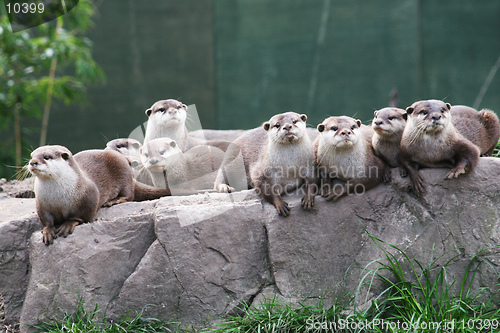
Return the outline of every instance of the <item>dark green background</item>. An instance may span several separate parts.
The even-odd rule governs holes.
[[[352,115],[369,122],[375,110],[388,105],[390,91],[398,88],[401,108],[419,99],[444,99],[453,104],[473,105],[484,82],[500,55],[500,1],[496,0],[370,0],[189,0],[185,1],[159,0],[141,1],[133,0],[113,1],[97,1],[99,13],[95,21],[95,28],[88,34],[94,42],[94,57],[108,75],[106,84],[90,88],[88,93],[89,103],[82,107],[57,105],[51,116],[48,139],[50,144],[64,144],[74,152],[84,149],[104,147],[107,140],[126,136],[136,127],[148,119],[143,112],[158,99],[176,98],[187,104],[196,104],[204,128],[228,129],[256,127],[275,114],[287,111],[306,113],[309,117],[308,123],[314,127],[329,115]],[[495,76],[479,107],[500,111],[500,73]]]

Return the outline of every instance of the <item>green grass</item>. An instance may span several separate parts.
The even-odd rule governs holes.
[[[493,157],[500,157],[500,139],[499,142],[498,141],[497,145],[492,154]]]
[[[78,303],[77,310],[71,314],[65,314],[64,319],[60,322],[53,321],[51,322],[41,322],[33,326],[36,332],[61,333],[61,332],[70,333],[124,333],[128,332],[141,333],[155,333],[160,332],[167,333],[188,332],[181,329],[179,323],[171,323],[152,318],[143,318],[141,313],[132,318],[126,316],[118,321],[107,323],[105,314],[102,320],[97,319],[100,312],[96,306],[93,311],[87,312],[84,308],[82,299]]]
[[[461,333],[476,332],[500,332],[500,304],[497,296],[498,285],[478,290],[472,288],[480,265],[489,265],[487,258],[487,249],[481,251],[470,259],[464,275],[458,282],[449,282],[448,270],[451,264],[458,256],[450,259],[442,265],[438,264],[442,257],[430,259],[427,266],[409,257],[404,251],[367,233],[374,243],[384,254],[384,260],[375,260],[362,269],[361,279],[357,289],[349,293],[342,299],[334,301],[332,305],[325,306],[325,300],[321,299],[314,302],[308,300],[296,305],[292,305],[279,301],[276,297],[265,300],[257,306],[249,306],[241,305],[241,314],[225,317],[220,324],[200,331],[205,333],[214,332],[242,333],[247,332],[277,333],[300,332],[329,333],[412,332],[418,333],[425,332]],[[38,332],[184,332],[178,324],[143,318],[139,315],[131,319],[125,318],[114,324],[96,320],[97,308],[88,314],[80,304],[75,314],[67,315],[61,323],[45,323],[37,325]],[[376,296],[369,299],[364,299],[368,296],[367,290]],[[358,303],[364,304],[361,309]]]

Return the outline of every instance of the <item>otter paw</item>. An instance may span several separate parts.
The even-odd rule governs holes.
[[[57,230],[57,234],[62,236],[66,238],[69,234],[72,234],[75,228],[79,223],[80,222],[74,221],[65,221]]]
[[[110,207],[114,205],[127,202],[127,199],[124,197],[121,197],[114,199],[104,203],[102,206],[103,207]]]
[[[414,192],[417,196],[421,196],[425,191],[425,189],[422,178],[420,177],[419,177],[411,182],[412,188]]]
[[[289,207],[288,203],[282,200],[278,201],[280,202],[275,202],[274,205],[277,210],[279,215],[286,217],[289,216],[291,208]]]
[[[400,176],[404,178],[408,176],[407,170],[404,168],[403,167],[399,167],[399,170]]]
[[[314,205],[314,196],[308,197],[310,196],[305,195],[302,199],[301,202],[302,208],[309,211]]]
[[[459,178],[457,177],[461,174],[465,174],[465,168],[463,167],[458,167],[451,169],[446,175],[444,179],[446,180],[454,178]]]
[[[53,240],[58,237],[57,236],[56,232],[55,227],[51,226],[47,227],[43,227],[42,232],[42,240],[44,244],[48,245],[53,244]]]
[[[215,190],[220,193],[229,193],[234,192],[235,189],[232,187],[226,184],[221,184],[217,186]]]

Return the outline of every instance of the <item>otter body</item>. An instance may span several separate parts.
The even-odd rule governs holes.
[[[174,140],[167,138],[160,138],[152,140],[145,144],[142,150],[142,161],[145,167],[151,174],[153,182],[155,187],[175,189],[180,188],[187,188],[195,190],[212,189],[217,172],[224,157],[224,152],[218,148],[204,145],[194,147],[185,152],[183,152]]]
[[[397,108],[389,107],[374,112],[374,117],[372,123],[374,134],[372,138],[372,144],[375,154],[387,163],[391,167],[399,167],[399,162],[398,157],[400,149],[400,145],[402,136],[406,123],[407,114],[405,110]]]
[[[482,156],[491,156],[498,142],[500,135],[500,125],[498,117],[493,111],[485,109],[479,111],[467,106],[455,105],[450,108],[451,117],[451,121],[454,127],[466,138],[478,147]]]
[[[35,177],[35,190],[37,213],[43,226],[43,242],[49,246],[58,235],[66,236],[72,233],[75,227],[80,224],[92,221],[98,209],[102,206],[108,206],[129,201],[140,201],[154,199],[171,194],[169,190],[155,189],[139,184],[134,180],[128,160],[122,155],[114,151],[93,150],[81,152],[73,156],[67,148],[62,146],[42,146],[32,152],[28,168]]]
[[[408,115],[407,122],[401,141],[401,151],[399,157],[399,162],[409,175],[413,190],[418,196],[425,191],[422,178],[418,170],[421,167],[452,168],[446,175],[445,179],[457,178],[460,174],[470,173],[477,164],[479,159],[479,148],[459,133],[452,123],[450,111],[451,105],[438,100],[426,100],[416,102],[406,109]]]
[[[348,194],[361,193],[373,187],[382,182],[386,171],[386,167],[382,160],[374,155],[371,144],[372,134],[371,128],[364,127],[360,121],[346,116],[339,117],[329,117],[316,127],[320,133],[314,144],[317,167],[322,180],[321,192],[326,199],[335,201]],[[336,179],[342,181],[339,188]]]
[[[311,209],[314,204],[315,183],[314,166],[314,158],[311,141],[306,130],[306,124],[307,116],[291,112],[275,115],[261,127],[250,130],[238,138],[228,150],[214,186],[220,192],[230,192],[235,189],[229,184],[228,179],[236,179],[246,175],[246,188],[254,187],[264,200],[274,205],[280,215],[288,216],[290,212],[290,206],[282,199],[282,195],[305,184],[305,194],[302,200],[302,207],[307,210]],[[241,170],[240,175],[236,175],[234,165],[238,157],[244,166]]]

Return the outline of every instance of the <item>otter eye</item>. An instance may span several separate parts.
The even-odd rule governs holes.
[[[299,120],[293,120],[293,124],[296,124],[298,121]]]
[[[351,130],[354,130],[356,127],[356,125],[352,125],[351,128]]]
[[[274,125],[275,128],[279,128],[280,126],[280,124],[278,123]]]
[[[149,155],[148,154],[148,153],[144,153],[144,155],[147,159]]]
[[[389,119],[388,120],[392,121],[395,117],[391,116],[387,118]]]
[[[446,110],[443,108],[441,108],[441,113],[444,113]]]
[[[175,108],[180,109],[183,107],[180,105],[179,105]]]
[[[338,127],[337,126],[333,126],[332,128],[331,126],[331,130],[336,131],[338,130]]]
[[[120,148],[124,147],[122,146],[124,145],[119,144],[115,147]]]
[[[164,155],[165,151],[166,150],[162,150],[161,152],[160,150],[160,155]]]
[[[158,111],[163,112],[164,112],[167,110],[163,107],[162,107],[158,109]]]
[[[418,113],[420,114],[427,115],[428,113],[428,111],[427,110],[423,110]]]
[[[51,156],[49,155],[45,155],[44,158],[46,160],[50,160],[51,158]]]

